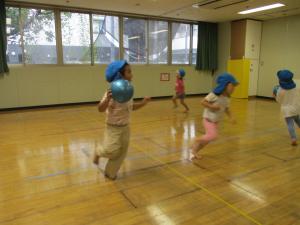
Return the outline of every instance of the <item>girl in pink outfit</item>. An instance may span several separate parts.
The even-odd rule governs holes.
[[[183,69],[179,69],[177,72],[176,80],[176,84],[175,89],[176,93],[173,97],[172,100],[174,104],[174,108],[177,108],[177,99],[180,99],[180,103],[185,107],[185,111],[183,112],[188,112],[189,110],[189,108],[184,101],[185,95],[184,81],[183,78],[185,75],[185,71]]]
[[[193,156],[192,159],[201,159],[201,156],[199,156],[199,151],[203,148],[209,143],[213,141],[217,138],[218,134],[218,124],[222,119],[224,113],[226,113],[234,124],[235,121],[231,118],[231,114],[229,109],[230,103],[229,99],[235,88],[238,83],[236,79],[232,75],[227,73],[222,73],[217,79],[217,87],[211,93],[206,96],[202,102],[202,104],[205,108],[203,114],[203,125],[205,129],[205,134],[200,137],[196,138],[196,139],[192,147],[192,152]]]

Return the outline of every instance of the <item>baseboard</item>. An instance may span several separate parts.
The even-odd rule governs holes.
[[[46,105],[32,106],[20,107],[10,108],[6,108],[0,109],[0,113],[3,112],[10,112],[23,110],[42,109],[56,108],[63,107],[73,106],[90,105],[94,105],[98,103],[100,101],[93,101],[89,102],[84,102],[70,103],[56,104]],[[151,97],[152,100],[158,100],[167,99],[172,97],[172,95],[168,96],[163,96]],[[188,94],[185,96],[190,97],[202,97],[207,95],[209,93],[204,93],[202,94]],[[142,98],[134,98],[134,100],[140,100],[144,98]]]
[[[256,98],[268,100],[275,100],[274,97],[258,96],[255,96]]]
[[[173,97],[173,95],[168,95],[170,96],[161,96],[151,97],[152,100],[156,100],[167,99]],[[199,94],[186,94],[186,97],[202,97],[207,95],[209,93],[203,93]],[[144,98],[142,98],[136,98],[133,100],[140,100]]]
[[[17,111],[22,110],[42,109],[56,108],[63,107],[73,106],[88,105],[93,105],[97,103],[99,101],[92,101],[90,102],[82,102],[72,103],[54,104],[48,105],[30,106],[20,107],[8,108],[0,109],[0,113],[3,112]]]

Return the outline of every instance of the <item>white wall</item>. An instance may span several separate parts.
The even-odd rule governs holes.
[[[0,108],[8,108],[47,105],[69,103],[98,101],[102,96],[108,85],[104,78],[105,66],[78,66],[75,65],[71,66],[11,66],[9,75],[0,76]],[[133,67],[133,82],[135,89],[135,97],[152,96],[168,96],[174,94],[175,72],[180,66],[144,65],[137,65]],[[193,66],[183,66],[187,73],[185,81],[187,94],[195,94],[208,93],[212,87],[212,76],[206,73],[195,71]],[[170,82],[160,82],[160,72],[168,72],[172,74]]]
[[[263,24],[262,38],[261,45],[261,60],[259,73],[258,90],[258,96],[264,96],[271,97],[272,93],[272,87],[278,83],[276,73],[278,70],[286,68],[291,70],[295,75],[295,79],[299,79],[300,77],[300,15],[297,16],[289,17],[266,21]]]

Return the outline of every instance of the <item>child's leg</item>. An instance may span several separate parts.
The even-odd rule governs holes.
[[[294,118],[292,117],[289,117],[285,118],[285,119],[288,129],[292,142],[293,145],[296,145],[296,134],[294,126]]]
[[[193,153],[197,159],[197,156],[198,152],[210,142],[216,139],[218,135],[217,124],[218,123],[211,122],[206,119],[203,119],[203,123],[205,130],[205,135],[201,136],[200,138],[196,139],[194,144],[192,148]]]
[[[177,100],[177,95],[174,95],[172,98],[173,103],[175,108],[177,107],[177,103],[176,98]]]
[[[104,135],[103,144],[104,146],[104,150],[103,148],[103,146],[99,147],[96,146],[94,153],[93,162],[94,164],[98,165],[99,163],[99,161],[101,157],[106,157],[104,156],[105,151],[104,151],[105,148],[111,148],[108,143],[111,143],[110,136],[110,130],[108,126],[105,126]]]
[[[129,143],[130,134],[130,130],[129,126],[128,126],[120,128],[122,129],[122,134],[120,140],[121,147],[120,150],[117,155],[114,156],[116,157],[110,157],[106,165],[105,170],[105,176],[106,176],[111,179],[116,179],[117,175],[118,172],[127,154]]]
[[[185,112],[189,111],[189,108],[184,101],[184,98],[182,98],[181,97],[180,102],[185,108],[186,109]]]
[[[294,120],[300,129],[300,116],[298,115],[294,117]]]

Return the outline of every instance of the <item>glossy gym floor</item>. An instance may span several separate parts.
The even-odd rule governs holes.
[[[288,133],[280,113],[279,107],[274,101],[258,99],[246,100],[232,100],[232,111],[238,123],[233,126],[226,118],[220,125],[220,138],[203,149],[203,159],[195,164],[188,160],[189,154],[188,150],[195,136],[201,135],[203,131],[201,115],[203,109],[200,104],[201,97],[186,98],[191,110],[189,114],[182,113],[183,108],[173,110],[171,100],[156,100],[149,103],[145,108],[132,113],[132,133],[129,153],[116,181],[105,180],[101,171],[104,165],[104,159],[99,169],[91,163],[94,149],[101,145],[104,124],[104,114],[98,113],[95,105],[72,106],[7,112],[1,112],[0,118],[0,225],[22,225],[43,224],[60,225],[64,224],[115,225],[123,224],[130,225],[177,225],[212,224],[229,225],[260,224],[295,225],[300,223],[300,147],[291,147]]]

